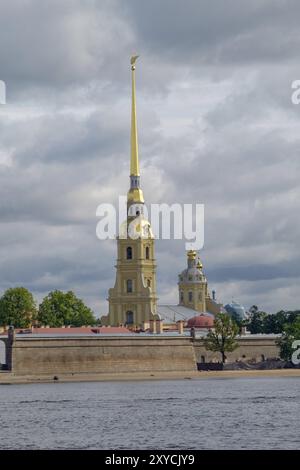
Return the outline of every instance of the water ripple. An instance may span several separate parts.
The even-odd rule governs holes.
[[[0,386],[0,449],[190,449],[299,449],[299,383],[299,378],[253,378],[245,380],[216,380],[212,379],[144,382],[110,382],[12,385],[8,388]]]

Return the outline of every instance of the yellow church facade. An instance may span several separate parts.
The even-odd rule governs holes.
[[[109,312],[107,317],[102,317],[102,323],[112,326],[116,325],[139,326],[153,319],[156,314],[157,308],[156,281],[156,268],[154,244],[154,238],[150,224],[144,215],[144,198],[140,183],[140,179],[136,111],[135,70],[135,64],[137,57],[132,57],[131,61],[132,81],[131,137],[130,182],[130,188],[127,195],[127,218],[117,239],[118,250],[116,279],[114,287],[109,290]]]
[[[179,276],[179,305],[157,305],[156,272],[154,237],[149,222],[144,215],[144,198],[140,180],[136,107],[135,72],[136,55],[131,60],[132,90],[131,123],[130,187],[127,196],[127,218],[122,225],[121,230],[117,238],[117,257],[115,286],[109,290],[108,300],[109,304],[109,314],[100,318],[103,325],[117,326],[124,325],[133,328],[142,328],[152,320],[157,319],[170,321],[186,320],[199,312],[203,313],[208,312],[214,314],[218,313],[222,306],[209,296],[207,281],[202,270],[202,266],[196,251],[189,251],[187,260],[188,266]]]

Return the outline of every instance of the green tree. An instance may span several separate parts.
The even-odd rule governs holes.
[[[17,328],[28,328],[36,318],[37,313],[36,304],[32,295],[25,287],[16,287],[6,290],[0,300],[0,325],[5,326],[12,325]]]
[[[257,305],[250,308],[251,315],[247,325],[248,328],[252,334],[258,333],[269,334],[278,334],[283,333],[286,324],[291,324],[299,317],[300,311],[286,311],[282,310],[274,314],[268,314],[262,311],[259,311]]]
[[[248,330],[253,334],[264,333],[265,321],[267,314],[266,312],[260,311],[256,305],[254,305],[250,308],[249,313],[250,311],[250,317],[247,326]]]
[[[285,316],[281,313],[276,313],[278,314],[270,314],[266,315],[263,321],[263,333],[268,334],[277,334],[282,333],[285,320]]]
[[[56,289],[55,291],[49,293],[43,300],[39,307],[38,318],[39,325],[48,325],[51,327],[58,327],[71,325],[72,326],[77,327],[85,325],[93,325],[96,321],[92,311],[84,304],[82,300],[77,298],[73,292],[69,291],[65,293]]]
[[[285,323],[291,324],[295,322],[299,317],[300,319],[300,310],[297,310],[293,311],[283,311],[283,314],[284,312],[286,318],[286,322]],[[277,312],[280,313],[282,312]]]
[[[241,329],[246,323],[246,321],[245,320],[241,318],[237,312],[230,312],[230,315],[233,321],[238,325],[239,329],[240,332],[241,330]]]
[[[222,359],[222,363],[224,363],[226,359],[225,353],[234,351],[238,347],[238,343],[236,341],[236,337],[239,331],[239,327],[229,315],[224,313],[220,313],[216,315],[214,325],[214,329],[210,330],[204,341],[205,349],[221,353]]]
[[[296,340],[300,340],[300,318],[298,314],[293,323],[287,323],[285,324],[283,333],[281,338],[276,342],[280,349],[280,357],[286,361],[290,361],[293,353],[292,343]]]

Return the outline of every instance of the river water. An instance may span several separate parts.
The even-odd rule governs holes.
[[[69,383],[14,385],[0,385],[0,449],[271,449],[300,449],[300,378],[219,378],[187,380]]]

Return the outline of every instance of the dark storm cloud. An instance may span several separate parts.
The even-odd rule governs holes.
[[[128,60],[133,51],[141,54],[137,69],[138,120],[143,187],[147,202],[196,202],[205,204],[205,247],[201,254],[211,288],[216,288],[220,299],[225,303],[233,297],[249,306],[254,302],[271,311],[299,306],[300,297],[296,287],[300,278],[298,266],[300,226],[298,218],[300,194],[299,190],[300,108],[291,104],[291,82],[299,77],[299,1],[170,1],[62,1],[13,0],[1,3],[0,26],[0,79],[7,81],[8,104],[0,110],[0,286],[2,291],[12,285],[24,285],[32,290],[39,300],[52,288],[73,289],[98,313],[107,313],[106,293],[114,283],[115,242],[102,242],[96,239],[96,206],[102,202],[116,202],[118,194],[125,194],[128,186],[130,106],[130,74]],[[158,270],[158,292],[161,302],[177,303],[177,275],[185,266],[184,241],[158,241],[157,246]]]
[[[175,0],[165,0],[162,7],[161,1],[141,2],[137,0],[126,2],[124,7],[129,21],[146,50],[156,54],[160,54],[172,61],[176,59],[183,65],[189,63],[192,67],[197,63],[205,62],[206,64],[245,63],[260,61],[269,62],[280,60],[286,60],[294,56],[299,43],[298,21],[300,10],[299,2],[295,0],[282,1],[278,0],[256,0],[249,2],[230,0],[219,0],[215,1],[205,0],[188,0],[184,2]]]
[[[96,77],[102,80],[110,79],[113,73],[117,71],[116,65],[121,47],[125,47],[130,38],[130,33],[126,25],[115,13],[113,0],[97,2],[90,0],[83,2],[79,0],[64,1],[58,0],[46,0],[42,2],[35,0],[15,0],[1,3],[0,28],[1,32],[0,51],[3,78],[12,86],[21,88],[33,85],[59,88],[84,82]]]
[[[60,115],[55,112],[47,116],[42,116],[37,119],[29,120],[20,124],[9,125],[7,129],[7,135],[6,140],[7,144],[13,146],[16,130],[23,139],[23,145],[16,149],[14,156],[15,161],[26,167],[31,164],[41,163],[50,164],[56,163],[59,164],[76,164],[83,160],[94,158],[99,158],[104,161],[110,158],[112,154],[117,156],[121,155],[124,148],[128,148],[128,129],[124,123],[115,122],[115,115],[110,113],[108,109],[103,109],[102,112],[98,111],[83,119],[74,118],[72,115],[64,114]],[[7,138],[10,132],[10,139]]]
[[[288,262],[288,263],[280,265],[268,265],[260,264],[245,266],[236,266],[216,267],[213,269],[206,269],[207,276],[211,279],[212,282],[229,281],[235,280],[236,281],[252,281],[271,280],[281,278],[291,278],[300,277],[300,266],[299,259],[295,259]]]

